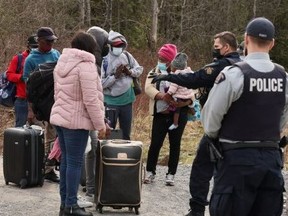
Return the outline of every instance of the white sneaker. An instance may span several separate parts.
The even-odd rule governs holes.
[[[146,176],[144,182],[144,184],[150,184],[154,181],[155,177],[155,176],[152,172],[148,171],[147,170]]]
[[[77,198],[77,203],[80,208],[88,208],[93,206],[93,203],[86,200],[84,196],[83,198],[81,195],[78,195]]]
[[[173,130],[178,128],[178,125],[172,124],[169,128],[169,130]]]
[[[86,193],[85,196],[86,201],[94,203],[94,194]]]
[[[174,186],[174,175],[170,174],[166,174],[166,180],[165,181],[167,186]]]

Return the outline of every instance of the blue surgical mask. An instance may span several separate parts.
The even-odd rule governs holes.
[[[123,48],[121,47],[113,47],[112,50],[113,55],[117,56],[121,55],[122,51],[123,53]]]
[[[166,63],[163,63],[158,61],[158,62],[157,66],[159,70],[164,71],[168,70],[167,69]]]

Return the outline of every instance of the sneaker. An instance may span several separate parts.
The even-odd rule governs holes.
[[[169,128],[169,130],[173,130],[178,128],[178,125],[172,124]]]
[[[166,173],[166,180],[165,181],[167,186],[174,186],[174,175],[168,173],[167,175]]]
[[[86,193],[85,195],[85,199],[90,202],[94,203],[94,194]]]
[[[54,171],[53,169],[52,171],[51,171],[48,173],[46,173],[44,178],[47,180],[58,183],[60,182],[60,179]]]
[[[146,176],[144,182],[144,184],[150,184],[154,181],[155,177],[155,174],[151,173],[153,172],[147,171]]]
[[[77,197],[77,203],[80,208],[88,208],[93,206],[93,203],[86,200],[86,198],[79,195]]]

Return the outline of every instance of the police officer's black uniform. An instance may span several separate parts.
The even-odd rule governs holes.
[[[218,216],[241,216],[248,215],[255,216],[273,215],[281,216],[283,201],[282,193],[284,189],[284,182],[280,169],[282,162],[279,148],[280,132],[280,121],[286,101],[285,97],[286,81],[286,75],[284,69],[277,66],[271,72],[265,73],[258,72],[245,62],[241,62],[239,65],[244,76],[244,80],[243,91],[239,99],[233,102],[231,106],[225,115],[221,123],[221,128],[219,132],[220,145],[223,153],[224,159],[219,161],[217,165],[218,169],[214,179],[215,184],[210,204],[210,214]],[[236,141],[238,142],[228,142],[228,140]],[[276,201],[271,203],[272,199]]]
[[[232,52],[228,54],[221,58],[216,58],[213,62],[209,64],[197,71],[193,73],[179,74],[170,74],[165,76],[165,80],[167,80],[171,82],[191,89],[195,89],[200,88],[198,97],[202,107],[204,105],[207,99],[209,92],[213,86],[216,78],[219,74],[226,66],[230,66],[234,63],[241,61],[239,54],[236,52]],[[209,190],[209,183],[213,175],[214,167],[214,163],[212,163],[210,159],[210,155],[208,149],[208,143],[205,136],[203,136],[199,144],[197,151],[196,156],[193,162],[192,167],[189,186],[190,188],[190,193],[192,197],[190,200],[190,207],[192,211],[198,212],[204,212],[206,204],[208,204],[207,197]]]

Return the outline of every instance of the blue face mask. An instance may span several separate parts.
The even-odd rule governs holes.
[[[159,70],[164,71],[168,70],[167,69],[166,63],[158,62],[157,66]]]

